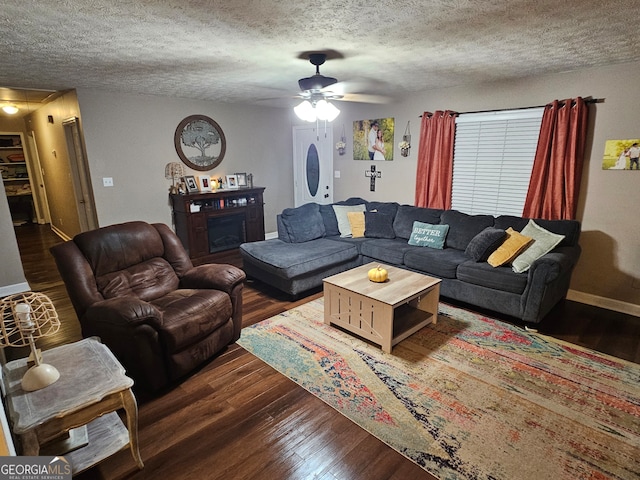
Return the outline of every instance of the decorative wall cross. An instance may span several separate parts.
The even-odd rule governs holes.
[[[376,171],[376,166],[372,164],[370,170],[365,170],[365,177],[370,177],[370,191],[375,191],[375,184],[376,178],[381,178],[382,171]]]

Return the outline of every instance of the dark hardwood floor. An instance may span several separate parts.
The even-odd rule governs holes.
[[[138,391],[140,449],[146,468],[138,472],[129,451],[122,451],[75,478],[82,479],[138,479],[145,478],[200,479],[305,479],[332,480],[435,479],[423,470],[237,345],[233,345],[177,386],[151,398]],[[640,364],[640,318],[564,300],[539,326],[540,332]],[[78,322],[48,248],[61,241],[46,226],[28,225],[16,229],[26,277],[32,289],[50,295],[63,324],[58,334],[38,343],[44,349],[81,339]],[[244,326],[256,323],[321,295],[318,291],[294,303],[265,285],[247,282],[244,294]],[[220,260],[240,266],[241,261],[236,252],[220,256]],[[21,352],[14,352],[9,358],[19,356]]]

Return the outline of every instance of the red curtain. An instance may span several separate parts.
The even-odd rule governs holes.
[[[425,112],[422,117],[416,177],[415,205],[421,207],[449,209],[451,205],[451,198],[453,163],[453,155],[455,132],[455,119],[458,113],[447,110],[433,113]]]
[[[550,219],[575,219],[580,184],[581,180],[588,119],[588,107],[582,97],[561,101],[555,100],[545,107],[531,178],[523,212],[523,217]]]

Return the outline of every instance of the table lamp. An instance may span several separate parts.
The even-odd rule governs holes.
[[[41,389],[57,381],[60,375],[56,368],[43,362],[41,352],[36,348],[35,339],[54,334],[59,330],[60,322],[56,311],[50,299],[42,293],[26,292],[8,296],[2,299],[0,306],[1,317],[0,330],[0,346],[6,346],[21,347],[29,345],[31,349],[29,360],[33,359],[34,364],[24,375],[21,382],[22,389],[26,391],[32,391]]]
[[[172,179],[172,185],[170,188],[170,194],[177,194],[178,190],[176,186],[176,180],[184,176],[185,172],[183,164],[176,162],[169,162],[165,167],[165,179]]]

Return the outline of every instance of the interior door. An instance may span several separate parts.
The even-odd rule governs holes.
[[[295,207],[311,202],[322,204],[328,204],[333,202],[333,133],[331,127],[320,124],[314,124],[307,126],[293,126],[294,195]]]
[[[40,160],[37,143],[34,130],[27,133],[27,138],[30,154],[30,159],[33,166],[31,178],[34,186],[34,200],[37,220],[39,224],[47,224],[51,223],[51,219],[44,179],[44,172]]]
[[[97,215],[96,214],[88,164],[84,151],[80,135],[80,131],[77,117],[72,117],[62,122],[64,127],[72,177],[72,182],[75,195],[80,227],[82,232],[94,229],[98,227]]]

